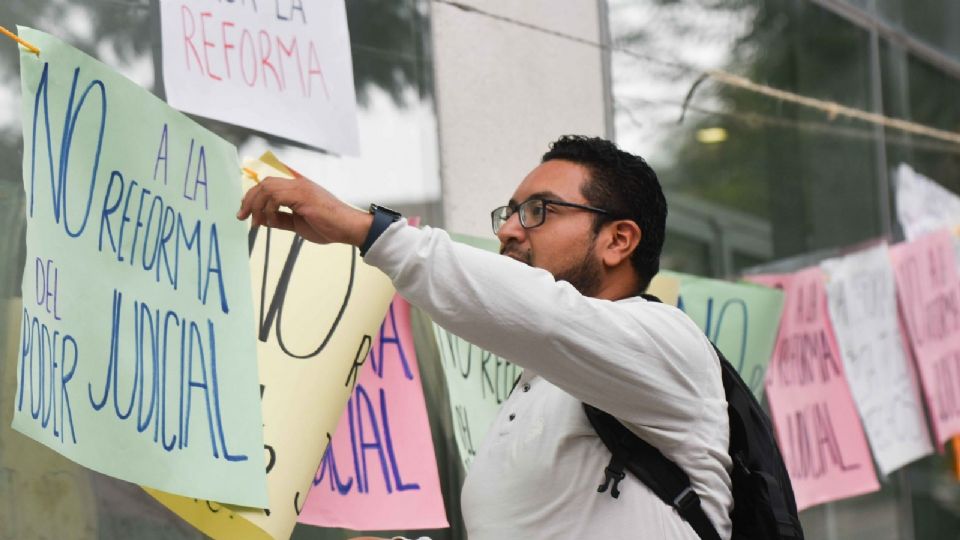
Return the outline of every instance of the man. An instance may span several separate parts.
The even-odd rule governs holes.
[[[692,527],[630,474],[620,484],[620,498],[596,491],[611,455],[586,419],[581,401],[608,412],[679,465],[688,475],[707,515],[724,540],[730,536],[731,494],[728,415],[718,358],[704,334],[679,309],[639,298],[659,269],[667,205],[655,173],[641,158],[622,151],[606,140],[568,135],[553,143],[540,164],[522,181],[507,205],[492,211],[492,223],[506,258],[455,243],[442,230],[410,228],[402,218],[395,222],[377,206],[368,213],[350,207],[307,179],[266,179],[246,194],[237,218],[292,231],[316,243],[339,242],[360,246],[366,261],[388,274],[399,292],[446,329],[525,368],[515,390],[506,401],[477,454],[463,488],[461,512],[472,540],[516,538],[634,538],[697,539]]]

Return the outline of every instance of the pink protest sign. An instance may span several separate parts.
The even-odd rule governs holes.
[[[409,304],[399,296],[395,296],[380,331],[359,371],[355,388],[333,435],[314,478],[313,485],[297,521],[311,525],[359,530],[391,530],[441,528],[448,526],[441,494],[435,455],[413,343]]]
[[[743,276],[743,280],[771,288],[784,290],[793,277],[793,274],[758,274],[754,275]]]
[[[916,362],[931,418],[937,442],[941,445],[953,435],[960,433],[960,283],[950,233],[944,230],[893,246],[890,251],[906,333]]]
[[[823,272],[817,266],[789,275],[767,276],[747,276],[748,281],[784,289],[785,295],[784,309],[776,344],[766,379],[766,389],[778,441],[790,475],[799,509],[834,500],[874,491],[879,488],[869,448],[844,373],[844,369],[828,316]]]

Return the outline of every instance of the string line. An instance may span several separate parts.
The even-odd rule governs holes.
[[[846,117],[908,133],[919,135],[955,144],[960,145],[960,133],[940,129],[918,123],[846,106],[836,102],[814,98],[755,82],[747,78],[719,69],[704,70],[679,62],[667,60],[644,54],[616,44],[601,43],[536,25],[492,12],[454,0],[432,0],[433,2],[453,7],[462,11],[531,30],[602,50],[621,53],[636,59],[700,74],[687,93],[683,107],[684,113],[699,86],[708,79],[719,83],[826,113],[831,120],[839,116]],[[682,111],[680,121],[682,122],[684,115]]]

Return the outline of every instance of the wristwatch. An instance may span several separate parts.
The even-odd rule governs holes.
[[[390,225],[398,220],[402,217],[400,213],[391,209],[374,204],[370,204],[369,211],[373,216],[373,220],[368,233],[363,243],[360,247],[360,254],[362,258],[366,253],[375,242]]]

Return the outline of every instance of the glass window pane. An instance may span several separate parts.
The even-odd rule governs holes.
[[[773,258],[783,258],[804,252],[852,244],[881,234],[875,134],[871,127],[708,80],[699,84],[686,110],[682,103],[703,68],[719,68],[777,88],[862,109],[871,109],[869,32],[810,2],[779,0],[701,4],[616,0],[611,2],[611,25],[615,44],[642,54],[613,53],[613,81],[618,143],[647,157],[660,176],[669,196],[681,193],[769,223]],[[664,64],[663,60],[699,66],[695,71]]]
[[[680,234],[670,234],[665,241],[661,259],[661,268],[701,276],[712,275],[711,252],[709,244]]]
[[[876,12],[884,22],[897,29],[955,59],[960,62],[960,35],[957,31],[957,25],[960,20],[960,3],[947,0],[877,0]]]

